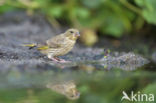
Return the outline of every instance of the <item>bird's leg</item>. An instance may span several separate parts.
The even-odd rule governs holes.
[[[63,59],[57,58],[59,57],[54,57],[54,59],[61,63],[65,63],[70,62]]]
[[[51,55],[47,55],[49,56],[47,57],[55,62],[59,62],[60,61]]]
[[[66,63],[70,61],[66,61],[63,59],[61,59],[57,57],[53,57],[52,55],[48,55],[48,58],[54,61],[55,62],[62,63]]]
[[[55,62],[59,62],[59,60],[53,57],[49,58]]]

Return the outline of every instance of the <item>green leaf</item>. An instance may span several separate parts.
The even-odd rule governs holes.
[[[17,9],[11,6],[6,5],[2,5],[1,7],[0,5],[0,13],[5,13],[3,12],[10,11],[17,10]]]
[[[90,8],[96,8],[101,4],[102,0],[81,0],[84,5]]]
[[[143,16],[145,20],[148,20],[146,21],[152,24],[156,24],[156,18],[155,20],[156,16],[156,0],[135,0],[136,4],[142,8],[142,16]]]
[[[107,34],[111,35],[115,37],[119,37],[122,36],[123,33],[125,29],[124,26],[123,21],[121,20],[117,17],[115,16],[117,15],[111,15],[113,16],[108,16],[108,17],[104,23],[104,26],[102,27],[102,31]]]
[[[85,8],[76,8],[76,13],[79,18],[88,18],[90,14],[89,10]]]
[[[62,16],[63,12],[63,8],[60,6],[56,6],[51,8],[50,7],[48,14],[50,14],[50,15],[55,17],[58,18]]]
[[[147,85],[142,91],[141,93],[149,95],[149,94],[153,94],[155,97],[156,93],[156,90],[155,92],[156,88],[156,83],[152,83],[152,84]],[[150,103],[155,103],[155,99],[153,102],[151,100]],[[142,102],[134,102],[137,103],[144,103]]]

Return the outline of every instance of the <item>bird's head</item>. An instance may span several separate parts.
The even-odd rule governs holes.
[[[65,34],[68,38],[72,40],[76,40],[80,35],[79,31],[76,29],[68,29],[65,33]]]
[[[78,99],[80,96],[80,92],[75,88],[71,88],[67,90],[66,89],[65,95],[66,93],[66,97],[72,100]]]

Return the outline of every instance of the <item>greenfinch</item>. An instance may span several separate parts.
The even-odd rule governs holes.
[[[42,54],[47,55],[48,58],[51,59],[56,62],[68,62],[62,59],[58,58],[58,56],[62,56],[66,54],[71,51],[74,46],[76,42],[76,41],[80,35],[79,31],[76,29],[69,29],[63,33],[49,39],[44,43],[46,44],[33,44],[23,45],[31,48],[29,49],[33,49],[32,48],[36,47],[36,49],[42,53]]]
[[[47,84],[47,86],[46,87],[51,89],[52,90],[65,96],[69,99],[74,100],[78,99],[80,97],[80,93],[77,88],[75,83],[73,81],[69,81],[67,82],[55,84]]]

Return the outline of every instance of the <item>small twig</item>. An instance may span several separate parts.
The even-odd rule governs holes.
[[[124,6],[133,11],[139,15],[142,16],[141,11],[142,10],[138,8],[129,3],[127,0],[119,0]]]

